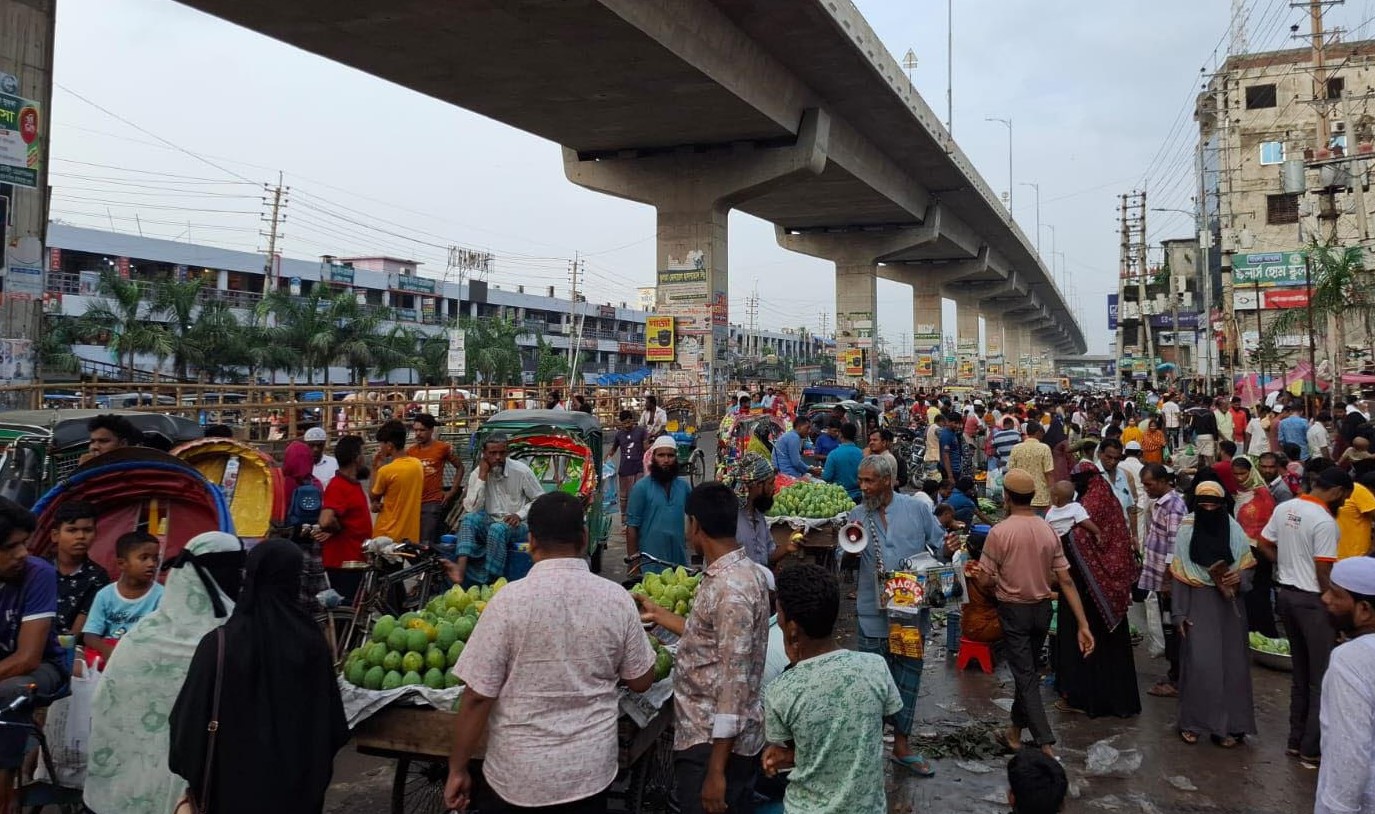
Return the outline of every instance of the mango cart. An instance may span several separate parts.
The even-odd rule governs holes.
[[[431,707],[391,705],[360,721],[352,732],[356,748],[362,754],[395,760],[390,809],[392,814],[444,814],[447,810],[443,798],[456,713]],[[629,812],[669,812],[677,809],[671,798],[673,784],[672,761],[672,692],[663,693],[657,685],[644,695],[623,692],[618,738],[620,772],[612,787],[613,807]]]

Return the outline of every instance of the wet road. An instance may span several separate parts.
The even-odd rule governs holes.
[[[1294,814],[1311,811],[1316,772],[1305,770],[1283,753],[1288,715],[1288,675],[1256,666],[1252,671],[1259,735],[1228,751],[1203,740],[1189,747],[1174,734],[1175,700],[1144,695],[1164,671],[1164,659],[1151,659],[1140,646],[1137,650],[1138,681],[1143,694],[1143,714],[1135,719],[1093,719],[1049,709],[1049,717],[1059,740],[1058,752],[1072,781],[1068,812],[1125,812],[1155,814],[1194,812],[1265,814]],[[992,676],[974,668],[958,673],[943,652],[944,633],[935,631],[919,697],[917,733],[947,733],[976,721],[1005,722],[1012,695],[1011,677],[1000,663]],[[890,808],[896,814],[937,811],[947,814],[993,814],[1006,811],[1005,759],[977,761],[946,758],[933,761],[937,774],[932,778],[901,777],[889,780]],[[336,759],[335,781],[327,798],[326,812],[387,812],[394,763],[357,754],[351,744]],[[1090,745],[1108,738],[1118,750],[1140,750],[1140,767],[1124,777],[1089,776],[1084,762]],[[842,644],[853,647],[853,602],[846,602],[838,636]],[[620,568],[623,542],[616,530],[605,562]],[[1052,690],[1042,688],[1048,705],[1055,699]]]
[[[1284,755],[1288,710],[1289,674],[1254,666],[1252,672],[1259,735],[1228,751],[1204,739],[1192,746],[1180,742],[1174,729],[1176,700],[1144,695],[1165,671],[1165,660],[1149,658],[1143,646],[1136,648],[1136,665],[1144,712],[1135,719],[1092,719],[1052,709],[1053,691],[1043,687],[1050,720],[1059,740],[1057,750],[1072,784],[1066,812],[1152,814],[1207,812],[1214,814],[1297,814],[1311,811],[1317,772],[1306,770]],[[973,668],[961,673],[944,657],[944,631],[933,631],[918,704],[916,734],[945,734],[982,720],[1005,725],[1013,693],[1010,675],[1000,663],[991,676]],[[935,778],[888,777],[888,796],[893,814],[937,812],[944,814],[1004,814],[1007,810],[1005,758],[984,760],[934,759]],[[339,753],[325,811],[331,813],[388,811],[394,763],[357,754],[351,743]],[[1139,750],[1140,767],[1124,776],[1090,776],[1085,767],[1088,747],[1107,738],[1117,750]],[[608,577],[619,581],[623,573],[624,539],[616,523],[605,559]],[[854,647],[854,602],[844,600],[837,639],[843,646]],[[842,596],[854,588],[845,583]]]

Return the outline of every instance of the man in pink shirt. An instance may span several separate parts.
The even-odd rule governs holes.
[[[652,686],[655,656],[630,595],[618,584],[590,573],[587,565],[585,528],[581,503],[570,494],[555,491],[535,499],[529,510],[530,553],[535,563],[526,577],[504,587],[486,606],[483,617],[452,670],[465,686],[457,716],[445,801],[448,809],[502,811],[555,807],[570,814],[599,814],[607,810],[607,791],[617,773],[618,683],[640,693]],[[469,765],[486,730],[487,736],[483,775],[492,795],[475,795]]]

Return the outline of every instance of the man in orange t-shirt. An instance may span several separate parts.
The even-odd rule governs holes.
[[[420,461],[424,469],[424,486],[421,498],[421,541],[433,545],[438,544],[443,524],[443,507],[456,499],[461,492],[465,471],[463,463],[451,445],[433,438],[437,424],[435,417],[422,411],[413,421],[415,443],[406,449],[405,454]],[[446,491],[443,485],[445,464],[451,464],[457,472],[450,488]]]

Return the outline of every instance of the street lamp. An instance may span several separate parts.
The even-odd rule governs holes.
[[[1052,260],[1056,252],[1056,229],[1054,225],[1049,224],[1045,224],[1043,228],[1051,230],[1052,236],[1052,250],[1051,254]]]
[[[1037,229],[1036,244],[1038,256],[1041,254],[1040,240],[1041,230],[1039,184],[1031,182],[1020,182],[1020,185],[1028,186],[1034,188],[1036,203],[1036,219]]]
[[[1010,217],[1011,217],[1012,201],[1013,171],[1013,122],[1011,118],[993,117],[986,117],[986,121],[1003,123],[1008,128],[1008,170],[1009,174],[1008,185],[1008,199],[1007,203]]]

